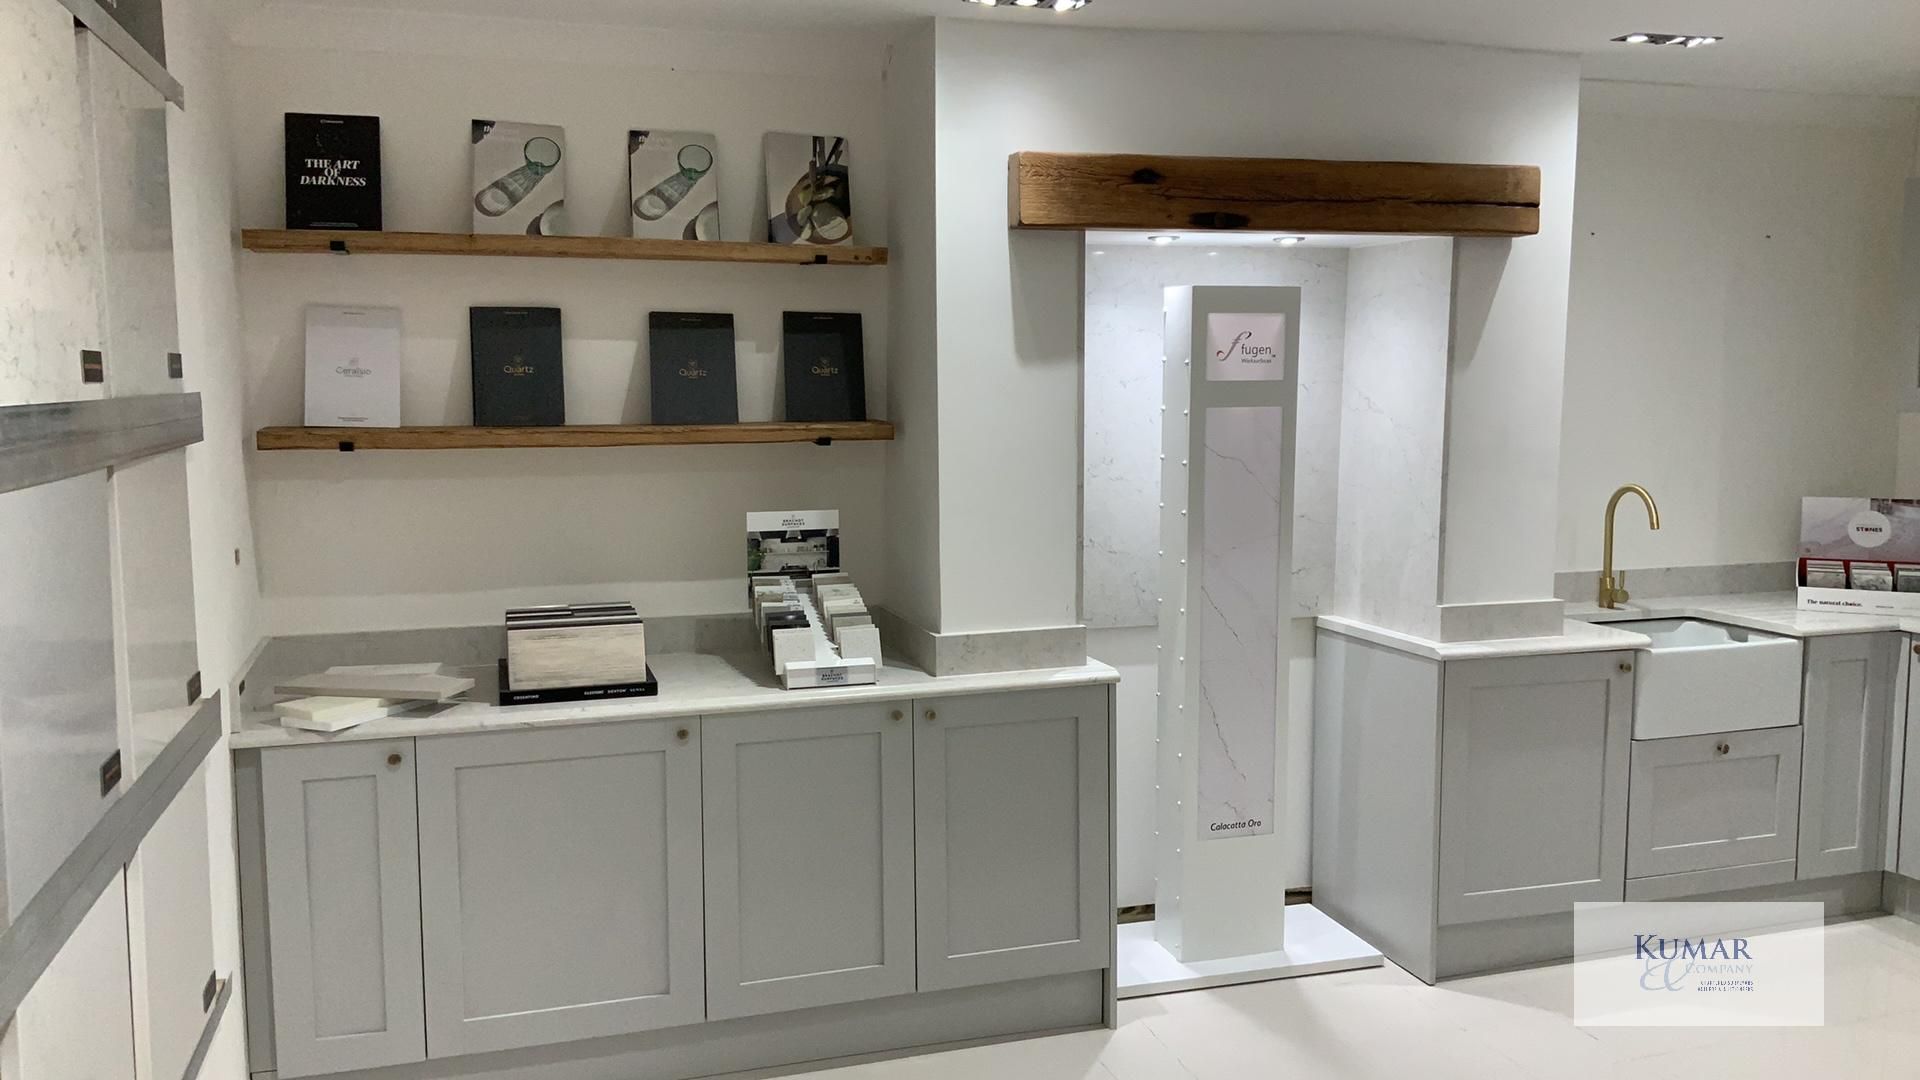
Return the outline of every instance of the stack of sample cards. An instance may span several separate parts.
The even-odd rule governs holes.
[[[323,732],[341,731],[422,703],[444,703],[471,689],[476,680],[455,675],[449,667],[435,663],[376,665],[344,665],[292,679],[275,686],[278,694],[304,695],[273,706],[283,726]]]
[[[775,672],[785,689],[876,683],[882,658],[878,631],[857,588],[845,573],[830,572],[806,576],[756,574],[750,584],[752,609],[759,637],[770,657]]]
[[[500,703],[504,705],[656,695],[658,686],[648,667],[644,623],[630,603],[602,602],[510,609],[506,614],[507,655],[501,662]]]

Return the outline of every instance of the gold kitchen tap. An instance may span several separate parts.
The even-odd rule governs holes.
[[[1625,587],[1625,576],[1623,571],[1616,577],[1613,566],[1615,513],[1620,500],[1629,493],[1638,495],[1646,505],[1650,528],[1657,531],[1660,527],[1659,513],[1653,498],[1645,488],[1637,484],[1625,484],[1613,493],[1606,507],[1602,573],[1598,591],[1598,603],[1601,608],[1614,609],[1631,598]]]

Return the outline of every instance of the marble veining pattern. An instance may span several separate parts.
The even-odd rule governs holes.
[[[1341,366],[1346,322],[1348,253],[1345,249],[1160,248],[1114,245],[1091,249],[1086,262],[1082,618],[1090,629],[1155,625],[1159,521],[1163,327],[1162,294],[1165,287],[1183,285],[1297,285],[1302,287],[1294,503],[1293,616],[1307,618],[1321,609],[1331,590],[1341,414]]]
[[[34,0],[0,0],[0,53],[10,61],[0,80],[0,145],[7,147],[16,167],[9,170],[6,197],[0,200],[0,406],[100,397],[101,387],[82,384],[79,351],[101,348],[99,196],[94,184],[92,137],[85,106],[73,19],[63,7]]]
[[[1354,250],[1349,257],[1338,486],[1345,496],[1338,502],[1333,613],[1425,638],[1437,638],[1445,413],[1450,322],[1451,240],[1426,239]]]
[[[1275,407],[1217,407],[1206,410],[1202,547],[1198,598],[1198,635],[1193,652],[1198,661],[1198,813],[1202,838],[1266,835],[1274,830],[1274,765],[1280,713],[1278,694],[1281,526],[1285,426],[1283,409]],[[1232,826],[1232,831],[1213,831],[1213,826]]]

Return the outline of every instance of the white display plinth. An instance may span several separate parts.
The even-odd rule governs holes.
[[[1162,475],[1155,921],[1152,936],[1172,959],[1186,965],[1284,951],[1287,838],[1280,821],[1288,692],[1284,632],[1291,610],[1294,453],[1301,290],[1297,287],[1193,287],[1165,290],[1165,361]]]
[[[1117,996],[1122,999],[1381,966],[1382,954],[1311,905],[1297,905],[1287,908],[1284,945],[1280,950],[1205,961],[1181,962],[1156,941],[1154,922],[1123,924],[1118,929]]]

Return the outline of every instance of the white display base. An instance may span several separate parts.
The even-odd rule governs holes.
[[[1152,921],[1119,925],[1118,930],[1117,996],[1121,999],[1375,967],[1382,965],[1383,955],[1310,904],[1286,907],[1284,950],[1187,964],[1176,959],[1156,941]]]

